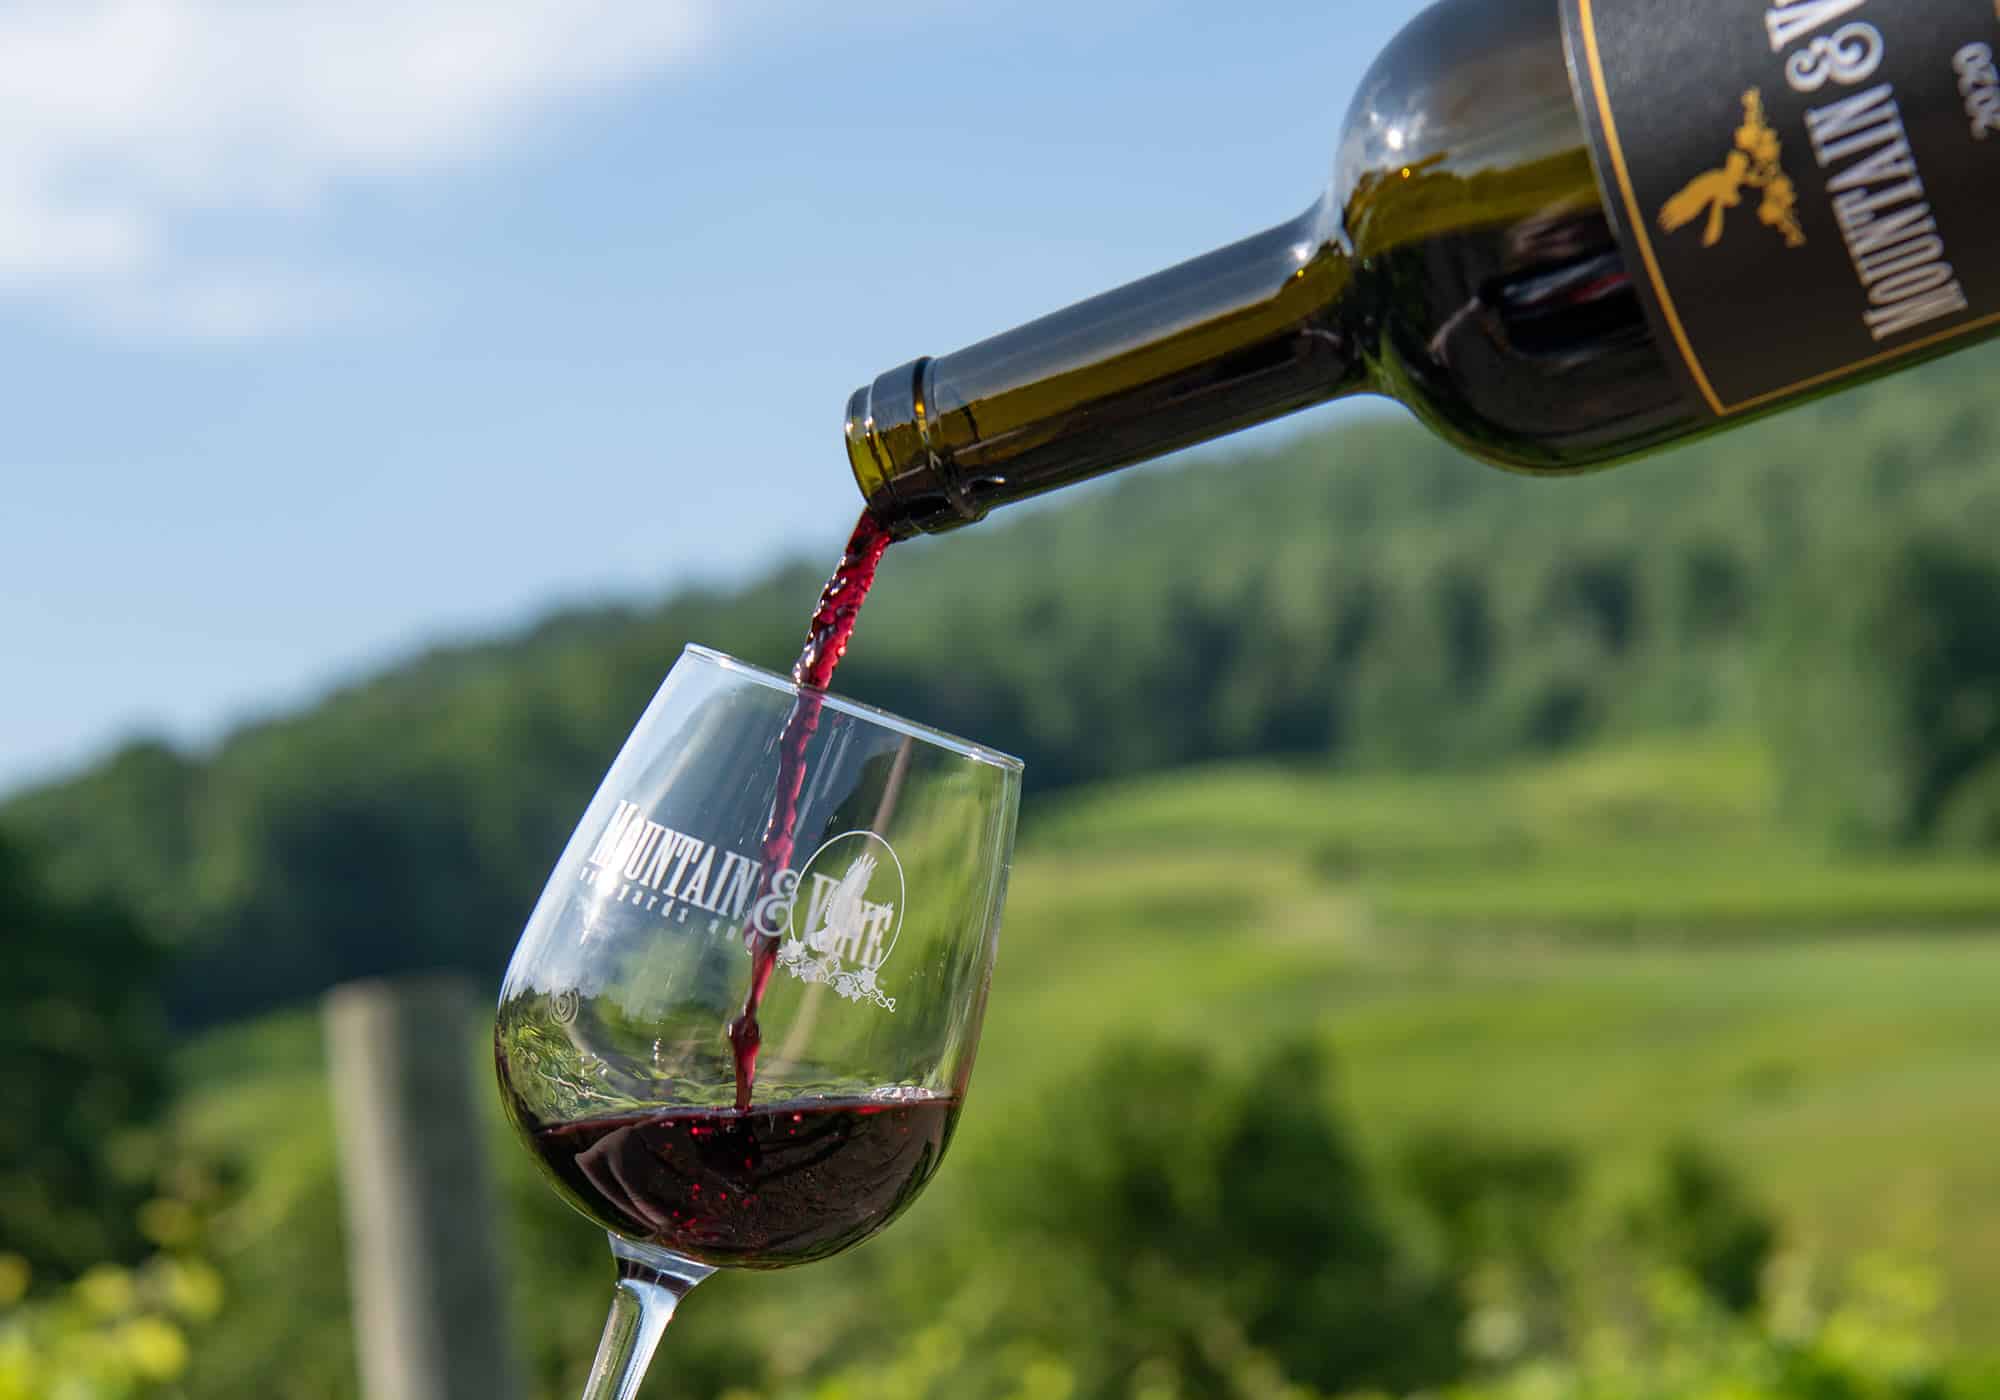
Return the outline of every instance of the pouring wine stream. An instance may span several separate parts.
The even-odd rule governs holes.
[[[791,673],[800,689],[781,736],[777,787],[762,843],[766,883],[791,865],[799,801],[806,775],[805,754],[819,723],[824,695],[845,652],[885,552],[894,537],[873,514],[864,512],[852,533],[840,563],[823,590],[809,624],[806,643]],[[737,1112],[749,1112],[761,1037],[757,1015],[775,967],[780,936],[763,932],[754,921],[745,925],[744,938],[752,958],[751,976],[742,1012],[726,1026],[734,1057]]]

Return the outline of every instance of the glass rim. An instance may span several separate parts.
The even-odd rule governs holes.
[[[880,726],[953,753],[961,757],[1019,775],[1026,767],[1020,758],[919,722],[908,720],[889,711],[822,690],[824,707]],[[682,654],[694,657],[797,699],[804,688],[790,678],[698,643],[687,643]]]

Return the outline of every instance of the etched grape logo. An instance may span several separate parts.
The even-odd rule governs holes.
[[[795,888],[784,940],[777,963],[803,982],[824,984],[851,1001],[867,1000],[893,1012],[896,1002],[877,985],[877,974],[893,950],[900,931],[900,912],[905,896],[903,870],[891,846],[873,832],[859,831],[833,838],[808,861]]]

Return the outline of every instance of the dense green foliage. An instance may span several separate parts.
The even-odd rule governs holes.
[[[203,1256],[205,1210],[213,1201],[212,1183],[193,1170],[180,1173],[177,1190],[147,1202],[140,1223],[155,1247],[137,1268],[100,1262],[57,1289],[32,1290],[33,1270],[20,1255],[0,1254],[0,1400],[166,1400],[186,1394],[178,1385],[189,1371],[193,1338],[215,1319],[225,1303],[222,1278]]]
[[[29,1268],[72,1272],[100,1259],[125,1255],[137,1244],[131,1214],[150,1187],[167,1087],[162,1060],[165,1042],[155,991],[162,953],[128,914],[106,903],[58,900],[41,887],[20,851],[0,843],[0,941],[6,949],[7,975],[0,978],[0,1213],[0,1249]]]
[[[1016,1154],[982,1160],[972,1190],[985,1243],[965,1264],[1006,1250],[1022,1259],[1016,1288],[987,1323],[991,1353],[1031,1349],[1065,1359],[1085,1394],[1116,1395],[1147,1370],[1171,1375],[1190,1393],[1225,1394],[1237,1359],[1255,1351],[1291,1377],[1324,1388],[1419,1388],[1461,1374],[1462,1307],[1449,1278],[1420,1256],[1390,1219],[1378,1184],[1333,1111],[1334,1089],[1323,1048],[1309,1042],[1276,1044],[1237,1074],[1224,1073],[1202,1052],[1123,1041],[1103,1049],[1088,1072],[1057,1083]]]
[[[1974,514],[1972,523],[1899,532],[1833,552],[1787,583],[1786,629],[1773,640],[1770,731],[1791,783],[1794,805],[1843,834],[1916,843],[1935,837],[1959,845],[1992,848],[2000,836],[2000,551],[1993,523]]]
[[[1420,1395],[1436,1400],[1972,1400],[2000,1397],[2000,1373],[1989,1366],[1955,1363],[1938,1344],[1934,1324],[1936,1285],[1924,1272],[1885,1258],[1869,1261],[1829,1307],[1793,1294],[1779,1295],[1761,1316],[1744,1320],[1715,1305],[1682,1275],[1664,1271],[1651,1278],[1642,1306],[1623,1325],[1606,1325],[1575,1358],[1538,1358]],[[765,1391],[732,1391],[732,1400],[1052,1400],[1076,1400],[1095,1393],[1077,1383],[1075,1366],[1055,1353],[1002,1358],[976,1368],[944,1328],[922,1332],[885,1362],[858,1365],[823,1381]],[[1164,1368],[1134,1379],[1131,1400],[1186,1400],[1213,1394],[1233,1400],[1324,1400],[1327,1394],[1288,1380],[1265,1355],[1244,1354],[1221,1390],[1187,1385]],[[1347,1400],[1390,1400],[1386,1392],[1341,1392]]]

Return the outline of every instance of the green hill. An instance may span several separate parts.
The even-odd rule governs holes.
[[[1621,748],[1466,777],[1331,777],[1266,766],[1228,766],[1051,797],[1016,866],[979,1070],[951,1161],[908,1219],[856,1254],[786,1274],[718,1278],[694,1294],[664,1349],[658,1393],[690,1396],[1020,1394],[1037,1364],[1073,1374],[1080,1395],[1127,1394],[1119,1367],[1171,1362],[1186,1395],[1279,1394],[1200,1381],[1206,1361],[1175,1350],[1236,1318],[1282,1355],[1288,1334],[1233,1277],[1286,1237],[1303,1251],[1282,1264],[1287,1292],[1312,1299],[1364,1243],[1290,1211],[1329,1198],[1361,1210],[1387,1190],[1395,1238],[1427,1239],[1405,1266],[1445,1273],[1465,1299],[1540,1317],[1518,1346],[1580,1348],[1608,1321],[1636,1245],[1630,1233],[1676,1144],[1698,1143],[1777,1224],[1783,1256],[1821,1300],[1840,1292],[1852,1268],[1885,1251],[1935,1270],[1943,1338],[1981,1348],[2000,1310],[2000,1182],[1990,1081],[1999,1060],[2000,866],[1972,860],[1852,870],[1771,827],[1769,767],[1739,746],[1701,742]],[[180,1057],[184,1128],[209,1156],[239,1163],[246,1187],[221,1251],[230,1309],[198,1348],[191,1395],[326,1400],[352,1393],[317,1025],[301,1014],[210,1033]],[[502,1125],[494,1102],[491,1149],[512,1205],[514,1320],[544,1396],[574,1395],[597,1335],[609,1275],[600,1234],[559,1204]],[[1202,1190],[1200,1167],[1242,1092],[1253,1114],[1288,1124],[1278,1158],[1222,1159],[1256,1181],[1238,1194]],[[1415,1349],[1413,1317],[1385,1304],[1357,1325],[1311,1314],[1293,1378],[1353,1361],[1351,1330],[1390,1325]],[[1281,1046],[1314,1045],[1333,1068],[1226,1089]],[[1462,1199],[1464,1240],[1417,1222]],[[1145,1292],[1149,1274],[1188,1289],[1183,1304]],[[1618,895],[1622,876],[1651,867],[1662,879]],[[928,1346],[929,1389],[906,1378]],[[1912,1388],[1796,1393],[1929,1395]],[[855,1367],[846,1389],[808,1386]]]

